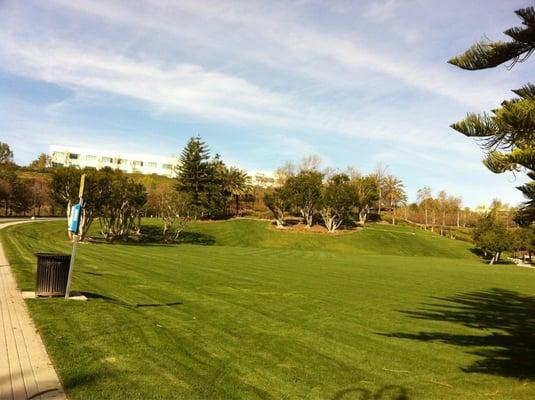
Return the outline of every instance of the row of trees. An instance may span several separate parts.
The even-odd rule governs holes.
[[[284,228],[289,212],[301,216],[306,227],[310,228],[315,222],[321,222],[329,232],[336,232],[341,226],[356,222],[363,226],[372,212],[378,213],[385,203],[392,213],[392,222],[395,223],[397,208],[406,203],[406,197],[402,181],[392,175],[380,176],[375,173],[364,175],[353,169],[341,172],[330,169],[321,171],[318,157],[306,157],[298,166],[288,163],[277,171],[278,186],[271,192],[265,195],[264,202],[272,213],[278,228]]]

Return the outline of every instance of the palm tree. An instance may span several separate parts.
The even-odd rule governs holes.
[[[396,207],[406,203],[407,197],[405,193],[404,186],[400,179],[391,175],[389,175],[384,178],[384,195],[385,199],[387,199],[392,210],[392,224],[395,224],[395,213]]]
[[[223,191],[227,196],[231,196],[235,199],[236,214],[239,214],[239,209],[240,197],[250,192],[251,186],[251,180],[245,171],[239,169],[234,167],[226,167],[223,173]]]

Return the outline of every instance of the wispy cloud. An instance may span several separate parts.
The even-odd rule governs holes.
[[[396,8],[399,4],[399,0],[374,0],[366,9],[364,13],[365,16],[383,20],[391,17]]]

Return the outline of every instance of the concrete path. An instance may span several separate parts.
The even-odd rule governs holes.
[[[30,317],[21,293],[17,286],[0,242],[0,400],[22,400],[31,399],[52,400],[67,399],[60,382],[41,339]],[[7,226],[33,221],[18,221],[0,224],[0,229]]]

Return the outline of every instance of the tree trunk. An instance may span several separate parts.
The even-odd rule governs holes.
[[[428,227],[428,210],[426,206],[425,208],[425,227],[426,231]]]
[[[359,224],[363,226],[365,225],[367,216],[367,212],[364,210],[360,210],[359,213]]]

